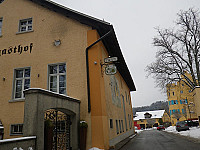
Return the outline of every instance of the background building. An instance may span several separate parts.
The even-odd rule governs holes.
[[[4,139],[32,135],[36,135],[38,142],[43,141],[45,137],[43,131],[45,127],[44,122],[39,122],[44,118],[50,115],[52,108],[57,115],[63,114],[67,119],[59,122],[60,131],[69,130],[70,135],[68,145],[73,149],[77,149],[79,145],[75,142],[79,141],[78,132],[79,120],[84,120],[88,126],[87,131],[86,148],[96,147],[106,149],[116,144],[134,133],[132,126],[132,108],[130,92],[136,90],[133,80],[128,69],[120,48],[112,25],[108,23],[64,7],[49,1],[39,0],[5,0],[0,2],[0,89],[1,93],[0,102],[1,107],[0,112],[0,119],[4,128]],[[112,75],[107,75],[105,70],[108,64],[113,65],[113,62],[105,63],[104,59],[110,57],[118,57],[117,69],[117,73]],[[61,123],[66,120],[68,123]]]
[[[154,111],[150,111],[136,112],[136,114],[134,120],[134,126],[138,126],[136,127],[144,129],[147,128],[158,127],[160,124],[169,125],[170,121],[170,117],[169,116],[165,110],[156,110]]]
[[[197,115],[196,115],[194,102],[193,97],[192,90],[184,81],[180,81],[175,84],[172,84],[167,86],[167,92],[169,109],[172,125],[175,125],[178,119],[179,121],[197,119]],[[187,75],[190,79],[190,75],[188,74]]]

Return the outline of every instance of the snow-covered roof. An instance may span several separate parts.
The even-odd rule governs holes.
[[[147,113],[151,114],[152,116],[150,117],[155,119],[158,118],[162,118],[163,114],[164,114],[165,110],[156,110],[154,111],[150,111],[136,112],[136,116],[135,114],[136,118],[135,116],[134,120],[138,120],[145,119],[145,118],[144,114]]]

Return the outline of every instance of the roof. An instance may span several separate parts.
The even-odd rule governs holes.
[[[158,118],[162,118],[165,111],[166,110],[156,110],[154,111],[150,111],[136,112],[136,116],[135,114],[136,118],[135,116],[134,120],[138,120],[145,119],[145,118],[144,114],[147,113],[151,114],[153,116],[151,118],[155,119]]]
[[[103,43],[108,52],[109,56],[114,57],[118,57],[118,61],[121,62],[116,64],[116,65],[119,72],[125,81],[131,92],[132,91],[136,91],[136,87],[135,86],[132,78],[128,68],[121,51],[113,26],[109,23],[93,17],[87,15],[74,10],[68,8],[58,4],[49,0],[29,0],[40,5],[51,10],[61,14],[65,16],[78,21],[83,24],[90,26],[94,29],[96,29],[100,37],[104,35],[110,31],[113,30],[113,32],[108,36],[102,40]]]

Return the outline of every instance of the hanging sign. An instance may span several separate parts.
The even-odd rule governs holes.
[[[110,64],[106,66],[105,71],[106,75],[113,75],[117,73],[117,69],[115,65],[114,64]]]
[[[114,62],[118,60],[118,58],[116,57],[108,57],[110,58],[105,58],[104,61],[105,63]]]

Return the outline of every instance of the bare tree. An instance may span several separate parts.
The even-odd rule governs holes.
[[[173,29],[164,29],[156,28],[158,35],[153,38],[153,45],[158,48],[156,55],[156,61],[152,63],[146,67],[146,71],[148,72],[148,76],[151,75],[156,79],[156,84],[163,89],[165,89],[167,85],[171,85],[171,84],[181,80],[184,81],[192,90],[196,86],[200,85],[199,59],[200,51],[199,53],[200,47],[200,19],[199,14],[200,14],[199,10],[191,8],[186,11],[181,11],[177,14],[178,18]],[[191,75],[191,79],[187,77],[186,73],[189,73]]]

